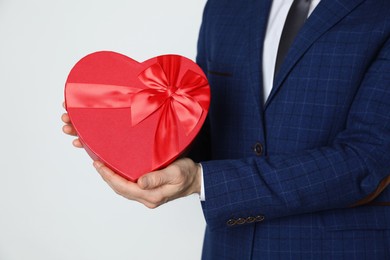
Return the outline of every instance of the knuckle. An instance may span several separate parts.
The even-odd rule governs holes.
[[[181,175],[181,168],[180,166],[175,164],[176,165],[172,165],[172,171],[176,176]]]
[[[150,177],[150,184],[154,187],[159,185],[160,181],[160,177],[156,175],[154,175],[154,177],[153,175],[151,179]]]
[[[165,181],[164,176],[163,176],[160,174],[157,174],[150,176],[149,180],[150,182],[150,186],[153,187],[158,187],[164,184]]]
[[[174,183],[179,184],[185,182],[186,178],[186,175],[182,172],[180,171],[176,174],[175,175],[173,181]]]
[[[183,181],[184,176],[180,166],[176,165],[172,165],[172,167],[166,173],[168,176],[168,182],[172,184],[179,183],[182,179]]]
[[[156,186],[160,186],[160,185],[164,184],[164,177],[160,174],[156,176]]]
[[[168,197],[166,197],[160,194],[152,196],[151,196],[148,202],[156,207],[157,207],[168,202],[169,201]]]
[[[161,196],[152,196],[150,199],[150,203],[155,204],[156,204],[156,205],[161,203],[162,201],[162,200]]]

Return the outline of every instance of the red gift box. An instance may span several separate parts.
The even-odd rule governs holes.
[[[77,132],[80,139],[89,155],[95,160],[100,160],[107,166],[126,179],[136,181],[141,175],[165,166],[172,162],[188,147],[196,136],[205,120],[208,111],[210,100],[210,91],[206,77],[196,63],[184,57],[176,55],[165,55],[156,57],[141,63],[118,53],[102,51],[90,54],[82,59],[74,66],[69,75],[65,87],[65,100],[66,108],[72,123]]]

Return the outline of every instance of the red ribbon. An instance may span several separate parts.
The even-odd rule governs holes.
[[[156,112],[160,114],[155,135],[153,168],[157,167],[176,156],[179,148],[179,126],[183,129],[185,134],[189,135],[197,125],[203,113],[208,111],[209,97],[209,89],[207,80],[201,75],[191,70],[187,70],[181,78],[179,76],[182,57],[175,55],[157,56],[157,62],[140,73],[138,77],[146,88],[137,88],[126,86],[108,85],[102,84],[68,83],[66,87],[72,94],[67,96],[67,106],[75,108],[122,108],[131,107],[131,118],[132,126],[137,125]]]

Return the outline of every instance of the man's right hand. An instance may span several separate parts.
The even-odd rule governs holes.
[[[64,113],[61,118],[62,120],[65,124],[62,129],[64,133],[73,136],[77,136],[77,133],[71,122],[68,114],[66,113]],[[77,138],[76,139],[74,139],[72,143],[73,145],[74,146],[78,148],[83,148],[83,146],[79,139]]]

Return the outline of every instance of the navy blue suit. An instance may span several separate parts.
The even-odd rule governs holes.
[[[390,178],[390,0],[322,0],[308,19],[295,40],[276,78],[269,98],[264,103],[262,95],[262,49],[271,0],[209,0],[205,8],[199,39],[197,61],[207,74],[211,87],[212,99],[208,121],[199,140],[202,147],[201,154],[210,156],[201,158],[204,174],[206,200],[202,205],[207,225],[203,250],[203,259],[234,259],[390,259],[390,188],[386,188]]]

